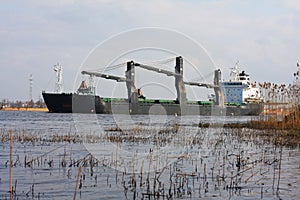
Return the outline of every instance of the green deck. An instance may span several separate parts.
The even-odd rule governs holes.
[[[141,103],[150,103],[155,104],[153,103],[168,104],[177,104],[179,103],[175,100],[161,99],[150,99],[138,98],[138,102]],[[188,99],[187,104],[200,105],[212,105],[215,104],[211,101],[189,101]],[[101,99],[105,102],[125,102],[128,100],[124,98],[103,98]],[[229,105],[233,105],[232,102],[231,104],[227,104]]]

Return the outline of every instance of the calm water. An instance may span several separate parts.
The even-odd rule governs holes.
[[[8,112],[0,111],[0,149],[0,199],[9,199],[9,130],[13,132],[12,169],[12,180],[15,191],[14,199],[72,199],[76,192],[76,199],[139,199],[146,198],[154,199],[155,195],[160,198],[183,199],[222,199],[300,199],[300,155],[299,146],[282,146],[275,142],[277,136],[281,132],[273,131],[274,138],[266,137],[262,132],[245,129],[223,129],[222,127],[198,128],[197,123],[211,123],[246,122],[252,117],[228,117],[190,116],[179,117],[171,116],[139,116],[113,115],[60,114],[37,112]]]

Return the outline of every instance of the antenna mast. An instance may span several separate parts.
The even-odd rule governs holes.
[[[231,68],[231,71],[230,75],[231,77],[231,81],[237,81],[238,80],[239,68],[239,62],[238,60],[233,68]]]
[[[29,81],[29,101],[32,101],[33,100],[32,93],[33,80],[33,76],[34,75],[30,74]]]
[[[58,93],[62,93],[63,89],[63,85],[62,72],[62,67],[58,62],[55,66],[54,64],[54,71],[56,72],[56,76],[57,80],[55,86],[55,92]]]

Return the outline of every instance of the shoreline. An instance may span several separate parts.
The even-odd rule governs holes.
[[[29,108],[25,107],[17,108],[7,107],[5,107],[0,110],[2,111],[22,111],[37,112],[48,112],[50,111],[46,108]]]

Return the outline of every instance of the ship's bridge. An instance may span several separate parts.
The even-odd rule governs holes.
[[[249,75],[244,72],[246,71],[241,71],[243,72],[239,73],[237,77],[238,81],[240,81],[244,84],[247,84],[249,87],[250,83],[250,79]]]
[[[236,64],[232,69],[231,67],[232,70],[230,74],[231,78],[229,81],[223,82],[222,83],[222,90],[224,94],[224,102],[228,104],[242,104],[252,102],[261,102],[261,98],[259,90],[256,86],[251,85],[250,81],[250,77],[249,75],[245,73],[245,71],[240,72],[238,67],[238,63],[236,63]]]

